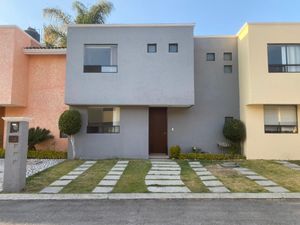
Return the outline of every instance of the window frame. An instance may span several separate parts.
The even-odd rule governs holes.
[[[178,53],[179,51],[179,47],[178,43],[169,43],[168,52],[171,53]],[[171,51],[171,46],[176,46],[176,51]]]
[[[206,61],[211,62],[216,61],[216,53],[212,52],[207,52],[206,55]],[[210,55],[213,55],[213,60],[210,60],[208,56]]]
[[[121,112],[121,108],[119,107],[114,106],[110,107],[106,106],[108,107],[88,107],[87,110],[87,119],[86,134],[90,135],[91,134],[120,134],[121,131],[120,126],[120,122],[121,118],[119,117],[119,125],[105,125],[101,124],[97,126],[91,126],[89,122],[89,114],[88,110],[91,109],[102,109],[102,112],[106,112],[111,111],[113,114],[114,108],[118,108],[119,112],[119,116],[120,116]],[[94,128],[98,129],[97,132],[94,132],[93,129],[96,129]],[[111,110],[106,110],[108,109],[113,109]]]
[[[224,52],[223,55],[223,60],[226,61],[232,61],[233,57],[233,56],[232,52]],[[225,55],[230,55],[230,59],[226,59]]]
[[[83,73],[89,74],[92,73],[98,73],[105,74],[118,73],[118,44],[84,44],[83,49],[84,53],[83,56]],[[86,46],[101,46],[106,47],[104,46],[110,47],[108,46],[112,47],[112,46],[116,47],[116,65],[85,65],[85,61],[86,53],[85,48],[86,50]],[[87,67],[91,66],[97,67],[99,68],[95,71],[87,71],[86,68]],[[103,70],[101,69],[106,67],[115,68],[115,71],[101,71]],[[112,54],[111,56],[111,61],[112,59]]]
[[[267,57],[268,73],[274,74],[275,73],[300,73],[300,70],[299,68],[299,71],[288,71],[288,67],[291,66],[298,66],[300,67],[300,64],[270,64],[269,61],[269,46],[283,46],[285,47],[285,51],[287,51],[287,46],[299,46],[300,48],[300,43],[267,43]],[[271,66],[276,67],[282,67],[282,71],[270,71],[270,68]],[[286,62],[288,61],[286,57]],[[287,58],[287,53],[286,56]]]
[[[147,46],[147,53],[157,53],[157,43],[148,43]],[[149,51],[150,48],[148,48],[152,46],[156,47],[155,48],[155,51]]]
[[[276,134],[298,134],[299,130],[298,115],[298,106],[296,105],[265,105],[263,106],[264,120],[264,133],[269,135]],[[296,120],[296,124],[294,125],[283,125],[277,124],[279,125],[270,124],[266,124],[265,119],[265,107],[267,107],[268,106],[274,106],[278,107],[291,106],[295,108]],[[294,132],[280,132],[279,131],[283,130],[281,129],[286,127],[295,127],[296,131]],[[277,127],[277,131],[279,132],[271,132],[266,131],[267,126],[268,127]]]

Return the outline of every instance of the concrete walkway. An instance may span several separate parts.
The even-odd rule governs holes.
[[[210,191],[214,193],[223,193],[230,192],[229,189],[226,188],[223,183],[219,180],[209,171],[205,168],[203,166],[200,162],[189,162],[189,164],[191,167],[196,173],[202,182],[209,190]]]
[[[93,193],[107,193],[112,192],[112,191],[114,187],[117,183],[124,172],[128,164],[128,161],[118,161],[115,165],[108,173],[99,183],[95,189],[94,188]]]
[[[289,161],[279,160],[281,161],[276,161],[276,162],[281,164],[291,169],[298,171],[300,171],[300,166],[296,164],[288,162]]]
[[[247,168],[240,167],[238,168],[234,168],[234,170],[245,176],[249,179],[255,182],[262,187],[270,192],[275,193],[282,193],[289,192],[289,190],[280,186],[276,183],[262,176]]]
[[[87,161],[85,162],[70,172],[66,175],[57,180],[52,183],[47,187],[40,191],[40,193],[51,193],[51,194],[55,193],[59,193],[64,187],[70,183],[87,170],[97,162],[95,161]]]
[[[185,186],[185,185],[181,179],[180,176],[181,169],[179,165],[175,162],[170,160],[165,160],[163,161],[151,160],[152,166],[150,170],[145,178],[145,183],[147,186],[148,191],[153,192],[160,193],[158,192],[169,193],[186,193],[191,191]]]

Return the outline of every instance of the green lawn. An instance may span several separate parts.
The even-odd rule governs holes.
[[[147,191],[147,187],[145,184],[145,177],[150,169],[151,165],[150,161],[146,160],[130,160],[127,167],[124,172],[114,189],[113,192],[118,193],[144,193],[149,191]]]
[[[57,165],[46,170],[36,174],[28,178],[27,177],[26,185],[25,189],[22,191],[27,192],[38,192],[56,180],[65,175],[74,169],[78,166],[84,162],[80,160],[67,160]]]
[[[102,160],[100,161],[99,161],[73,181],[62,190],[61,193],[88,193],[92,192],[92,191],[103,178],[115,164],[118,160]]]
[[[201,181],[197,175],[191,167],[189,166],[188,161],[178,160],[177,162],[181,167],[181,178],[182,180],[189,189],[193,192],[209,192],[208,190]]]
[[[300,165],[300,160],[290,160],[292,161],[288,161],[295,164]]]
[[[261,175],[271,180],[288,189],[293,192],[300,192],[300,172],[293,170],[273,161],[261,160],[247,160],[240,164],[246,167],[247,167]]]

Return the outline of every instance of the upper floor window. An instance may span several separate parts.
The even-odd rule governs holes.
[[[178,51],[178,44],[176,43],[170,43],[169,46],[169,52],[172,53],[177,53]]]
[[[206,61],[215,61],[215,53],[207,53],[206,56]]]
[[[297,118],[297,106],[291,105],[267,105],[265,106],[264,107],[264,121],[265,133],[297,133],[298,131]]]
[[[285,72],[283,73],[292,72],[300,72],[300,43],[299,45],[293,44],[268,44],[268,62],[269,72],[274,72],[278,73]]]
[[[224,52],[224,56],[223,57],[224,61],[232,61],[232,53],[230,52]]]
[[[232,73],[232,65],[224,65],[224,73]]]
[[[120,131],[120,108],[118,107],[89,107],[88,110],[88,120],[87,133],[119,133]]]
[[[156,53],[157,51],[157,44],[147,44],[147,52],[150,53]]]
[[[84,72],[89,73],[116,73],[117,71],[117,45],[96,45],[88,44],[84,46]]]

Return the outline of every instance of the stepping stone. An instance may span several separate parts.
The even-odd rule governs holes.
[[[224,186],[220,181],[216,180],[209,180],[207,181],[202,181],[205,186],[210,187]]]
[[[93,164],[97,162],[95,161],[90,161],[92,160],[88,161],[85,161],[85,163],[93,163]]]
[[[115,166],[111,169],[120,169],[125,170],[127,166]]]
[[[282,187],[278,186],[273,186],[275,187],[263,187],[270,192],[275,193],[285,193],[290,191]]]
[[[120,175],[107,175],[102,179],[107,180],[119,180],[120,179]]]
[[[170,168],[172,167],[168,168],[154,167],[152,167],[151,170],[155,170],[168,171],[177,171],[181,169],[179,168]]]
[[[259,175],[250,175],[246,176],[246,177],[252,180],[266,180],[268,179],[264,177]]]
[[[207,169],[205,168],[193,168],[194,171],[199,172],[203,171],[207,171]]]
[[[200,165],[200,162],[189,162],[190,165]]]
[[[214,176],[199,176],[199,177],[202,181],[211,180],[216,180],[218,179]]]
[[[201,172],[197,172],[195,173],[199,176],[208,175],[212,175],[211,172],[207,171],[199,171]]]
[[[112,191],[113,189],[113,187],[97,187],[91,192],[96,193],[108,193]]]
[[[127,160],[121,160],[116,163],[126,163],[126,164],[130,162]]]
[[[108,175],[121,175],[124,173],[121,171],[111,171],[106,174]]]
[[[247,168],[240,167],[238,168],[233,168],[234,170],[241,171],[251,171]]]
[[[99,184],[99,186],[115,186],[117,184],[118,180],[102,180]]]
[[[158,162],[152,162],[154,161],[150,162],[153,164],[151,165],[162,165],[160,164],[165,165],[179,165],[177,163],[173,162],[166,162],[162,161]]]
[[[221,187],[208,187],[209,191],[215,193],[226,193],[230,192],[230,190],[223,186]]]
[[[255,182],[260,185],[265,187],[266,186],[279,186],[277,184],[272,181],[268,180],[256,180]]]
[[[176,175],[148,175],[144,178],[147,180],[156,180],[154,179],[161,180],[176,180],[180,179],[180,176]]]
[[[47,193],[51,194],[58,193],[65,187],[60,187],[56,186],[58,187],[53,186],[52,188],[52,186],[50,187],[51,186],[47,187],[40,191],[40,193]]]
[[[49,185],[51,186],[65,186],[69,184],[69,183],[73,181],[71,180],[58,180],[54,181],[54,182]]]
[[[181,168],[177,165],[153,165],[153,167],[163,167],[166,168],[164,167],[171,168]]]
[[[61,176],[60,180],[73,180],[77,178],[79,176],[77,175],[66,175],[62,177]]]
[[[109,171],[120,171],[122,172],[126,169],[124,168],[113,168]]]
[[[258,174],[252,171],[238,171],[243,175],[258,175]]]
[[[184,183],[180,180],[145,180],[145,184],[148,186],[149,185],[160,185],[164,186],[173,185],[184,185]]]
[[[67,174],[68,175],[80,175],[86,171],[72,171]]]
[[[189,165],[193,168],[203,168],[203,166],[201,165]]]
[[[83,172],[87,170],[84,168],[77,168],[72,171],[83,171]]]
[[[180,171],[156,171],[150,170],[148,174],[151,175],[179,175],[180,173]]]
[[[158,192],[167,193],[187,193],[191,191],[186,187],[168,186],[161,187],[155,186],[150,186],[146,189],[148,189],[148,191],[152,192],[156,192],[160,193]]]

